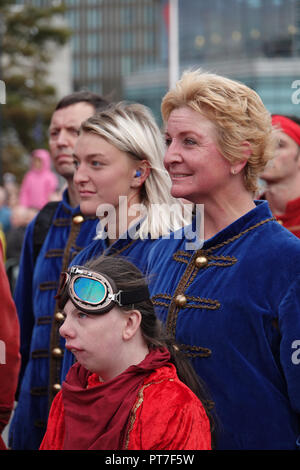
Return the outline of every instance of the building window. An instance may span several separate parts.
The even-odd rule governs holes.
[[[95,57],[89,57],[87,60],[87,71],[88,77],[93,78],[100,76],[102,72],[102,61]]]
[[[97,32],[93,33],[88,33],[87,36],[87,51],[90,52],[94,53],[98,52],[101,48],[101,34]]]
[[[132,61],[130,56],[124,56],[122,57],[121,58],[121,71],[122,75],[126,75],[130,74],[132,67]]]
[[[98,10],[100,9],[89,9],[87,12],[87,27],[90,28],[98,28],[102,27],[102,11]]]
[[[79,78],[81,74],[80,73],[81,69],[80,71],[80,59],[76,58],[74,58],[73,61],[73,76],[75,79]]]

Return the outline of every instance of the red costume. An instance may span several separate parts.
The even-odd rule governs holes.
[[[282,225],[290,231],[300,239],[300,198],[287,202],[285,213],[279,216],[275,214],[275,216],[280,224]]]
[[[117,377],[107,382],[100,382],[97,374],[91,374],[77,363],[71,369],[61,391],[56,396],[51,408],[46,432],[40,450],[165,450],[211,450],[211,437],[209,420],[200,401],[188,387],[179,380],[174,365],[169,362],[169,352],[153,349],[139,365],[130,367]]]
[[[2,432],[9,420],[13,407],[20,365],[19,342],[19,325],[15,305],[13,301],[7,277],[3,260],[2,247],[0,242],[0,296],[1,300],[0,323],[0,450],[7,449],[1,437]]]

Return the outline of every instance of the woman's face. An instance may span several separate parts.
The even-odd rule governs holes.
[[[78,362],[88,370],[97,373],[104,380],[109,380],[123,371],[123,347],[124,343],[122,336],[126,322],[126,313],[122,312],[118,307],[114,307],[108,313],[101,315],[92,315],[86,314],[78,310],[69,299],[64,308],[65,321],[60,328],[60,334],[66,339],[66,348],[70,350],[75,356]]]
[[[81,211],[87,215],[96,215],[97,207],[101,204],[109,204],[117,208],[119,203],[119,196],[128,196],[128,201],[135,192],[131,184],[134,180],[137,164],[134,160],[99,136],[91,133],[87,133],[83,132],[78,138],[74,151],[74,159],[75,165],[74,182],[79,193]]]
[[[182,107],[172,111],[168,119],[165,136],[167,148],[164,160],[164,164],[171,177],[172,185],[171,192],[174,197],[186,199],[195,203],[201,203],[210,197],[215,197],[219,194],[221,195],[230,180],[230,164],[222,155],[217,146],[217,142],[216,129],[212,122],[197,112],[187,107]]]

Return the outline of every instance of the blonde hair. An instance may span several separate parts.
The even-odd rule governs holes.
[[[142,220],[136,236],[142,239],[148,237],[157,238],[178,229],[191,222],[192,206],[188,207],[179,200],[172,197],[170,193],[171,183],[169,176],[163,165],[163,158],[165,150],[165,144],[160,130],[150,110],[142,104],[121,102],[110,105],[85,121],[81,126],[81,132],[96,134],[101,137],[121,151],[126,152],[129,157],[135,160],[148,160],[150,168],[150,173],[143,185],[141,193],[141,198],[146,210],[146,217]]]
[[[218,147],[224,157],[233,164],[242,160],[246,157],[241,154],[241,147],[243,142],[248,141],[251,147],[251,154],[243,171],[246,189],[254,193],[257,189],[257,180],[269,160],[273,157],[275,145],[275,135],[271,121],[271,117],[257,93],[242,83],[212,73],[204,72],[200,69],[185,71],[175,87],[164,96],[161,108],[163,120],[167,121],[171,112],[180,107],[187,106],[203,115],[213,123],[217,131]]]

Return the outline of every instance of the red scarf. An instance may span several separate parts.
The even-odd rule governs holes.
[[[131,410],[136,400],[138,391],[146,378],[155,370],[167,364],[171,356],[167,349],[153,349],[140,364],[131,366],[122,373],[113,379],[87,389],[88,377],[92,374],[78,363],[74,364],[70,370],[64,383],[62,389],[63,402],[65,414],[65,429],[64,450],[115,450],[122,449],[126,434],[127,424]]]
[[[300,126],[295,122],[288,118],[284,116],[278,115],[273,115],[272,118],[272,122],[273,126],[277,126],[277,125],[281,128],[283,132],[293,139],[299,146],[300,144]]]

